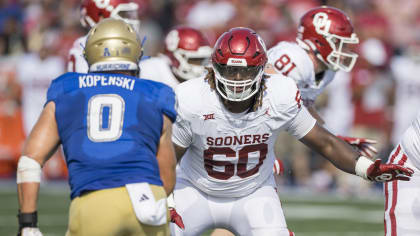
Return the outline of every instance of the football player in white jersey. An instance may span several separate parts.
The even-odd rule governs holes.
[[[391,137],[394,148],[398,143],[402,135],[416,117],[417,111],[414,107],[420,107],[420,80],[418,76],[420,73],[420,61],[418,57],[420,49],[414,50],[410,47],[408,47],[406,52],[402,55],[393,57],[390,66],[395,80],[395,84],[393,120],[393,128]]]
[[[83,0],[81,4],[81,13],[82,17],[80,21],[82,25],[87,28],[91,28],[101,20],[107,18],[122,19],[133,27],[137,32],[140,27],[140,22],[138,19],[138,5],[135,1],[127,0]],[[79,38],[73,43],[73,47],[70,49],[68,58],[67,71],[69,72],[88,73],[88,65],[84,57],[83,52],[87,36],[86,35]]]
[[[140,63],[141,72],[140,75],[141,78],[148,79],[164,83],[175,89],[177,85],[187,80],[200,77],[206,75],[207,71],[205,67],[208,65],[211,56],[212,50],[206,37],[198,30],[194,28],[186,26],[176,26],[165,36],[165,53],[158,56],[143,60]],[[168,202],[170,208],[171,216],[177,225],[182,228],[182,220],[175,211],[175,205],[170,199]],[[274,166],[274,173],[279,176],[282,172],[282,163],[277,159]],[[230,234],[227,231],[222,233],[222,229],[217,229],[212,235]]]
[[[388,160],[389,164],[396,164],[408,167],[414,170],[414,173],[409,182],[396,180],[384,184],[385,206],[385,236],[409,236],[420,235],[420,149],[420,112],[418,112],[417,117],[403,135],[399,143],[391,153]]]
[[[165,53],[158,56],[143,60],[140,63],[141,72],[139,77],[164,83],[173,88],[175,88],[178,84],[187,80],[205,75],[206,71],[205,67],[208,63],[212,52],[212,49],[208,41],[200,31],[191,27],[183,26],[178,26],[169,31],[165,38]]]
[[[361,155],[344,142],[317,124],[315,120],[301,103],[300,93],[294,81],[280,74],[270,76],[264,73],[267,57],[264,42],[255,32],[247,28],[234,28],[219,37],[213,50],[211,61],[213,65],[206,76],[181,83],[176,89],[178,118],[174,126],[172,138],[180,165],[177,171],[177,181],[174,193],[178,213],[183,217],[185,231],[171,225],[172,235],[199,235],[208,229],[216,227],[226,228],[237,235],[293,235],[287,228],[280,202],[276,191],[272,170],[274,162],[274,142],[281,131],[286,131],[325,157],[343,171],[376,181],[388,181],[398,179],[409,179],[413,171],[396,164],[381,164],[380,160],[373,161]]]
[[[298,32],[297,43],[284,41],[279,43],[275,46],[268,50],[268,66],[267,73],[280,73],[293,79],[296,83],[301,93],[303,103],[320,124],[324,124],[324,121],[315,109],[314,104],[317,97],[323,92],[325,88],[333,79],[337,70],[341,70],[347,72],[351,71],[357,59],[358,55],[351,51],[350,45],[354,45],[358,44],[359,40],[357,36],[353,31],[353,27],[348,16],[340,10],[332,7],[322,6],[310,10],[301,17]],[[358,148],[362,154],[371,157],[378,152],[372,145],[376,141],[367,139],[338,136],[338,137]]]

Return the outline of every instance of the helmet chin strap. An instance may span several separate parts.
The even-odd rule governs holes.
[[[312,59],[312,57],[310,58],[313,60],[314,64],[315,75],[316,74],[317,74],[324,71],[328,69],[332,69],[328,63],[324,61],[324,60],[319,52],[317,51],[318,50],[314,51],[312,55],[315,57]]]

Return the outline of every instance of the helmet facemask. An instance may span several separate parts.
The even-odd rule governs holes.
[[[346,72],[350,72],[354,66],[357,59],[358,55],[350,50],[351,46],[353,46],[348,44],[358,44],[359,40],[357,36],[353,33],[350,37],[342,37],[334,34],[330,34],[325,38],[331,47],[332,51],[327,57],[327,65],[332,71],[342,70]]]
[[[244,101],[250,98],[256,94],[259,90],[264,70],[263,71],[264,66],[237,66],[225,65],[213,63],[213,67],[215,74],[215,82],[216,88],[219,94],[225,99],[231,101],[237,102]]]
[[[205,75],[206,71],[205,67],[209,65],[209,59],[212,52],[211,47],[207,46],[201,46],[197,51],[192,51],[181,49],[176,49],[173,53],[174,57],[178,60],[180,66],[176,67],[172,66],[171,68],[174,74],[183,79],[187,80],[200,77]]]

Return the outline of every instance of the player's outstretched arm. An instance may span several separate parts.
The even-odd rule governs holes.
[[[25,143],[23,150],[22,157],[19,159],[17,171],[18,196],[20,208],[18,217],[19,223],[19,233],[24,232],[30,235],[42,235],[37,228],[37,201],[41,175],[41,167],[51,156],[57,149],[60,143],[55,116],[55,104],[50,101],[45,107]]]
[[[305,144],[322,155],[334,164],[338,168],[348,173],[355,174],[363,178],[370,180],[384,182],[382,181],[403,180],[409,180],[409,177],[413,174],[413,170],[399,165],[391,164],[381,164],[380,160],[373,161],[363,156],[360,156],[358,152],[353,149],[350,145],[333,135],[325,129],[317,124],[300,140]]]
[[[166,194],[169,195],[173,191],[175,184],[176,179],[175,172],[176,163],[174,147],[173,147],[171,139],[172,133],[172,123],[170,119],[163,114],[164,120],[162,134],[160,140],[159,146],[157,152],[157,159],[160,171],[160,174]]]
[[[376,149],[373,145],[377,141],[364,138],[355,138],[351,137],[341,136],[338,135],[337,137],[348,143],[357,149],[360,153],[361,154],[367,157],[372,158],[377,154],[377,150]],[[305,100],[304,99],[304,104],[307,108],[311,115],[317,120],[318,124],[325,125],[325,122],[316,110],[316,109],[313,104],[315,103],[311,102],[305,102]]]

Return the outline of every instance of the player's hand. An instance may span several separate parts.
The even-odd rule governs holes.
[[[274,174],[277,175],[283,175],[284,173],[284,167],[283,162],[279,159],[276,158],[274,162],[273,171]]]
[[[175,208],[169,208],[170,214],[171,222],[174,223],[180,228],[184,230],[185,228],[183,221],[180,215],[176,212]]]
[[[386,182],[396,180],[409,181],[414,171],[410,168],[395,164],[382,164],[380,159],[377,159],[371,164],[367,170],[366,175],[367,173],[367,178],[373,181],[382,182]]]
[[[358,138],[342,136],[336,136],[338,137],[351,145],[355,147],[359,150],[360,154],[366,156],[370,158],[374,158],[372,157],[378,153],[377,149],[372,145],[377,143],[377,141],[369,139],[363,138]]]
[[[20,232],[18,232],[18,236],[42,236],[44,235],[40,232],[39,228],[29,227],[25,227],[20,230]]]

